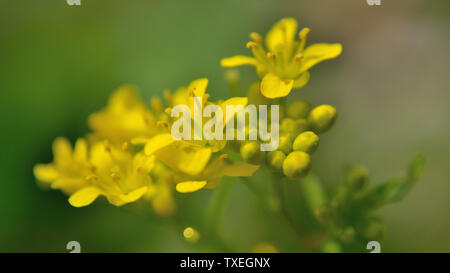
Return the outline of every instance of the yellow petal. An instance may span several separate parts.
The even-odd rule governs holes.
[[[247,177],[251,176],[259,169],[259,165],[254,165],[243,162],[239,162],[232,165],[227,165],[223,170],[223,176],[240,177]]]
[[[275,52],[278,44],[288,44],[293,42],[296,34],[298,25],[296,19],[292,18],[283,18],[277,23],[273,26],[271,30],[267,33],[266,40],[266,46],[271,52]]]
[[[148,187],[146,186],[144,186],[137,189],[126,194],[122,194],[121,193],[120,198],[124,203],[128,203],[136,201],[144,195],[148,189]]]
[[[204,188],[207,183],[206,181],[185,181],[187,182],[182,182],[177,184],[176,186],[176,190],[181,193],[189,193],[197,191],[203,188]]]
[[[107,108],[113,112],[119,113],[135,107],[143,105],[143,104],[138,94],[137,88],[134,86],[129,84],[125,84],[120,87],[111,95],[109,99]]]
[[[225,148],[227,143],[227,141],[225,140],[218,140],[214,139],[210,141],[207,142],[209,143],[212,150],[212,152],[217,152]]]
[[[72,194],[77,191],[86,186],[87,182],[84,180],[80,178],[58,178],[57,180],[52,183],[50,187],[53,189],[58,189],[69,195]]]
[[[287,96],[290,92],[292,90],[294,81],[293,80],[289,80],[285,81],[281,79],[277,76],[271,73],[267,73],[264,77],[261,83],[261,91],[264,96],[271,99],[283,97]]]
[[[70,204],[75,207],[81,207],[86,206],[92,203],[101,193],[99,189],[91,186],[92,187],[86,187],[79,190],[70,196],[69,201]]]
[[[71,159],[72,153],[72,147],[70,143],[67,139],[62,137],[59,137],[53,141],[53,148],[54,160],[57,161],[67,161]]]
[[[154,152],[167,146],[174,142],[175,142],[171,134],[161,134],[152,138],[146,143],[145,148],[145,152],[148,156],[149,155],[153,154]]]
[[[74,154],[74,159],[80,162],[85,161],[87,160],[88,150],[87,143],[85,139],[81,138],[79,139],[78,139],[75,145]]]
[[[255,58],[246,56],[239,55],[231,57],[222,59],[221,62],[221,66],[224,67],[232,67],[246,65],[252,65],[256,66],[257,64],[257,62]]]
[[[188,88],[188,90],[190,94],[194,94],[194,96],[200,97],[204,95],[208,84],[208,79],[204,78],[200,78],[202,79],[198,79],[191,82]]]
[[[146,144],[150,139],[151,138],[139,137],[134,137],[136,138],[132,138],[130,142],[132,143],[130,144],[139,145]]]
[[[145,153],[139,152],[134,156],[133,161],[134,166],[140,171],[142,171],[145,173],[149,173],[153,168],[155,161],[155,157],[154,155],[150,156],[145,155]]]
[[[248,103],[248,98],[246,97],[233,97],[225,101],[220,104],[221,110],[222,108],[224,122],[223,123],[223,127],[227,126],[225,125],[235,116],[230,116],[228,120],[227,121],[226,108],[227,105],[234,106],[242,105],[244,108]]]
[[[314,44],[306,48],[303,53],[304,57],[300,73],[306,71],[318,63],[330,59],[335,58],[341,54],[342,50],[342,44],[331,44],[321,43],[319,44]]]
[[[211,156],[212,152],[210,148],[196,148],[189,151],[182,151],[177,155],[179,159],[178,164],[178,169],[183,172],[190,175],[196,175],[203,171]]]
[[[58,171],[57,170],[54,166],[53,164],[39,164],[34,167],[33,171],[36,178],[41,181],[46,182],[51,182],[55,180],[59,175]]]
[[[310,77],[310,73],[307,71],[303,73],[302,73],[300,77],[294,81],[293,88],[300,88],[306,85],[309,81]]]

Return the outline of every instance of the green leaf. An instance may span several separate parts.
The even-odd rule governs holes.
[[[386,204],[399,201],[404,198],[411,189],[415,184],[423,171],[424,165],[424,159],[423,155],[417,155],[410,164],[408,168],[407,175],[405,178],[393,179],[378,186],[369,191],[360,201],[359,205],[366,209],[376,209]]]

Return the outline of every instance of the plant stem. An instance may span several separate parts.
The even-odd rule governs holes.
[[[208,212],[207,223],[208,227],[212,234],[220,234],[220,229],[224,211],[226,207],[227,201],[231,192],[233,187],[234,181],[222,181],[219,186],[215,192],[214,196],[213,196],[209,211]]]

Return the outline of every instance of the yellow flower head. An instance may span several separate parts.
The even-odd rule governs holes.
[[[69,195],[88,185],[88,183],[84,178],[90,175],[90,171],[89,164],[87,160],[88,146],[86,141],[82,138],[78,139],[73,150],[69,141],[65,138],[59,137],[53,143],[53,151],[54,159],[52,163],[48,164],[37,164],[34,168],[34,174],[37,179],[42,182],[48,183],[52,189],[58,189]]]
[[[258,74],[261,79],[261,92],[265,97],[273,99],[287,96],[293,88],[300,88],[308,83],[310,76],[308,70],[316,64],[325,60],[334,58],[340,55],[342,51],[342,44],[329,44],[323,43],[315,44],[305,47],[307,36],[310,30],[309,28],[303,28],[298,34],[299,40],[295,39],[298,24],[295,18],[284,18],[274,25],[270,31],[266,34],[266,49],[263,44],[263,39],[258,33],[251,33],[250,36],[253,40],[247,44],[247,48],[251,48],[254,57],[242,56],[240,55],[229,58],[222,59],[220,64],[224,67],[231,67],[245,65],[250,65],[255,66]]]
[[[124,85],[112,94],[109,100],[107,107],[96,113],[91,114],[88,120],[89,125],[98,137],[109,139],[113,142],[118,143],[123,143],[124,141],[128,141],[132,138],[137,137],[151,136],[155,134],[159,131],[155,114],[146,107],[137,94],[136,88],[130,85]],[[156,104],[154,100],[152,104]]]
[[[70,195],[69,202],[73,207],[82,207],[91,204],[98,196],[102,195],[106,197],[110,203],[117,206],[136,201],[146,193],[151,183],[151,179],[149,175],[154,163],[154,157],[148,157],[142,152],[132,155],[126,143],[120,148],[106,141],[102,142],[97,142],[89,147],[83,139],[78,140],[73,152],[68,141],[64,139],[56,139],[54,145],[54,162],[47,165],[39,165],[35,166],[34,172],[37,179],[51,184],[51,188],[58,189]]]

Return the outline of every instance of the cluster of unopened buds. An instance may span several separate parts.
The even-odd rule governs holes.
[[[241,177],[251,177],[264,163],[273,171],[282,173],[291,180],[306,175],[311,165],[310,155],[318,148],[320,134],[330,129],[336,120],[337,113],[335,108],[329,105],[321,105],[313,108],[309,102],[298,99],[285,106],[286,98],[292,90],[305,86],[310,77],[309,69],[318,63],[338,56],[342,49],[340,44],[316,44],[305,47],[309,28],[303,29],[297,34],[297,21],[292,18],[285,18],[278,22],[267,34],[264,47],[262,37],[254,32],[250,35],[253,40],[247,44],[254,56],[238,56],[222,59],[221,66],[228,67],[246,65],[254,66],[261,80],[250,86],[247,96],[231,92],[236,97],[210,102],[210,95],[206,92],[208,79],[196,79],[186,87],[181,87],[176,92],[164,91],[165,103],[158,98],[152,98],[149,108],[142,102],[133,86],[124,84],[110,98],[107,107],[89,116],[88,123],[93,132],[77,140],[73,148],[66,138],[57,138],[53,144],[53,163],[36,165],[33,173],[42,184],[70,195],[69,201],[72,206],[80,207],[89,205],[100,196],[104,196],[111,204],[119,206],[142,199],[150,200],[156,213],[160,215],[170,215],[175,209],[174,191],[185,193],[217,187],[224,176]],[[199,117],[190,112],[188,119],[175,111],[180,104],[194,111],[199,103],[202,109],[214,104],[225,111],[228,106],[240,106],[254,105],[279,106],[279,120],[272,119],[272,130],[279,130],[278,146],[271,149],[261,149],[262,139],[248,139],[252,127],[244,126],[246,139],[226,139],[226,125],[235,118],[238,113],[221,117],[222,125],[217,125],[218,115],[212,117],[212,112],[207,116],[204,111]],[[197,117],[204,123],[214,120],[216,138],[196,138]],[[227,80],[231,89],[239,85],[237,72],[228,72]],[[181,138],[173,135],[175,124],[185,132],[188,128],[188,138]],[[240,157],[231,159],[230,154],[239,150]]]

